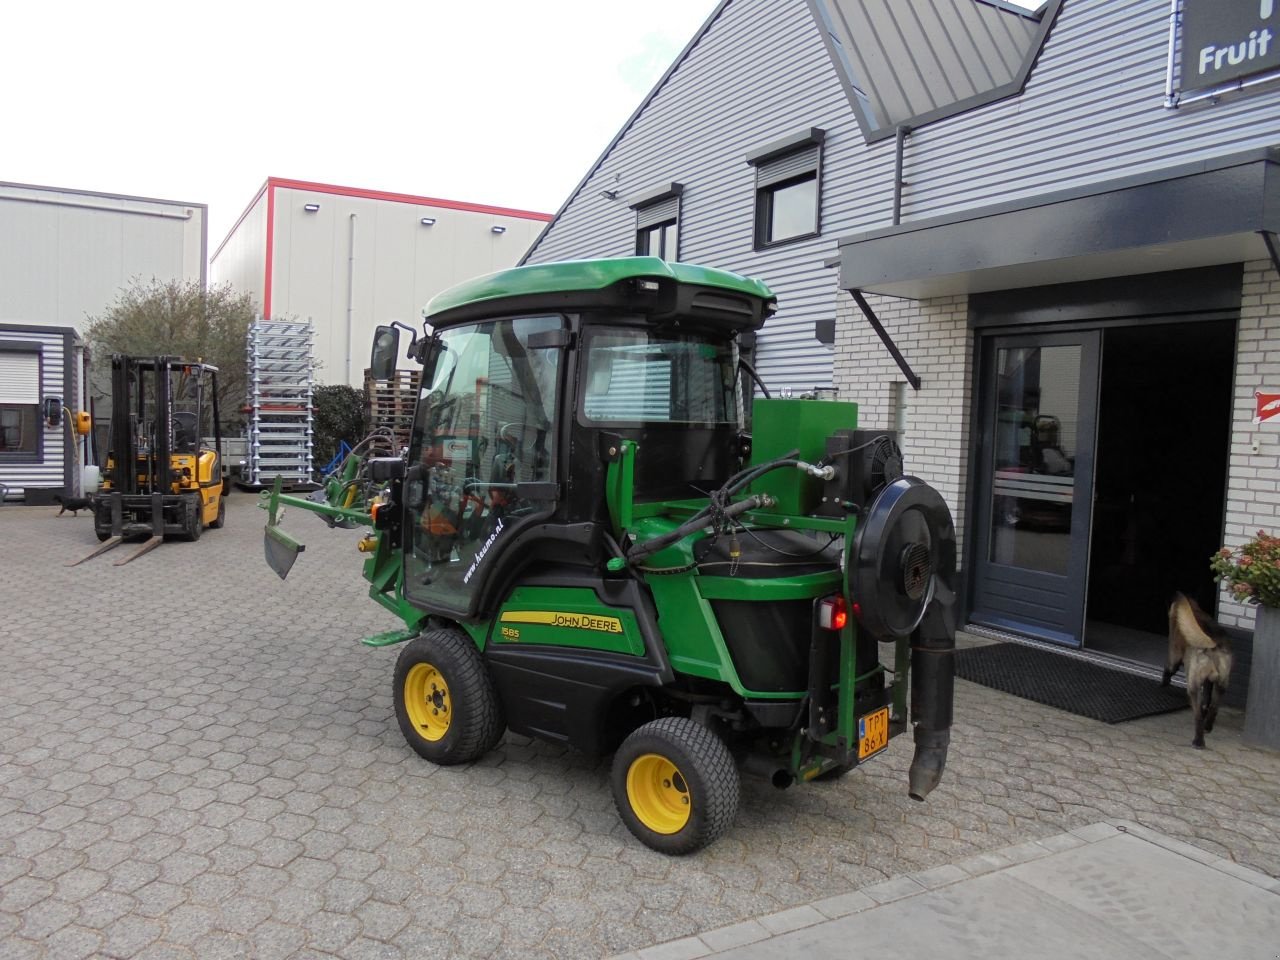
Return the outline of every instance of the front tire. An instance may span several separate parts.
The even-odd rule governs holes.
[[[198,496],[187,496],[183,504],[184,511],[183,522],[183,538],[191,542],[198,541],[203,531],[202,505]]]
[[[225,523],[226,507],[225,493],[219,496],[219,503],[217,515],[214,521],[210,522],[209,527],[212,529],[222,529]]]
[[[506,729],[503,711],[491,678],[476,645],[464,634],[454,629],[434,629],[426,632],[406,645],[395,664],[393,696],[396,716],[403,735],[413,750],[427,760],[442,765],[463,764],[479,758],[494,747]]]
[[[664,717],[637,728],[623,743],[613,758],[611,785],[617,810],[627,827],[642,843],[660,852],[673,855],[689,854],[713,842],[729,829],[736,814],[741,790],[737,767],[725,743],[708,728],[684,717]]]

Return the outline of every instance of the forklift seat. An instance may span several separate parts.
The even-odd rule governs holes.
[[[198,441],[197,414],[189,411],[175,411],[172,416],[173,422],[173,450],[177,453],[195,453]]]

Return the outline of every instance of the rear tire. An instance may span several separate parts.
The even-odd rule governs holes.
[[[222,529],[225,523],[226,505],[225,494],[220,494],[219,499],[218,511],[215,520],[209,523],[210,529]]]
[[[717,839],[729,829],[736,815],[740,792],[740,779],[734,759],[723,741],[708,728],[684,717],[664,717],[641,726],[628,736],[614,756],[611,774],[612,793],[620,816],[633,835],[650,848],[673,856],[693,853]]]
[[[411,748],[423,758],[440,765],[462,764],[478,759],[494,747],[505,731],[505,718],[494,685],[479,651],[469,637],[455,629],[433,629],[409,642],[400,655],[395,666],[393,697],[396,715],[401,731]]]

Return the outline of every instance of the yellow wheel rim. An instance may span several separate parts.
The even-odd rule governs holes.
[[[449,689],[442,675],[434,665],[425,662],[415,664],[405,677],[403,693],[407,715],[417,732],[427,741],[438,741],[448,732],[452,711]]]
[[[691,816],[692,798],[687,782],[677,767],[665,757],[655,754],[645,754],[635,759],[628,768],[626,782],[627,797],[632,810],[643,825],[656,833],[668,835],[677,833],[687,825]]]

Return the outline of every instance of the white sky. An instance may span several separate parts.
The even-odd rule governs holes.
[[[211,253],[269,175],[541,211],[554,212],[716,5],[716,0],[450,0],[365,0],[363,4],[291,0],[115,0],[40,0],[4,3],[0,86],[5,98],[0,124],[0,180],[207,203]]]
[[[45,2],[4,4],[4,54],[0,58],[0,87],[5,93],[0,129],[0,180],[207,203],[211,253],[269,175],[554,212],[715,6],[716,0],[567,0],[464,2],[365,0],[363,4],[285,0]]]

